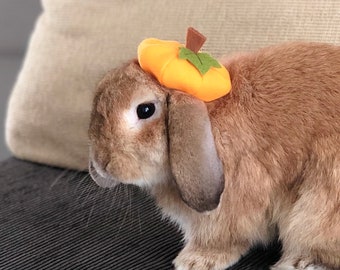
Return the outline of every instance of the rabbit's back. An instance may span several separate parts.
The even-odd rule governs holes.
[[[302,192],[301,187],[302,182],[306,181],[313,185],[318,186],[317,181],[329,183],[335,191],[334,199],[340,198],[340,163],[340,47],[325,44],[313,43],[288,43],[267,48],[254,53],[241,54],[225,60],[224,63],[230,73],[232,82],[232,90],[229,95],[208,104],[214,137],[218,153],[224,164],[226,177],[225,197],[241,192],[247,194],[250,205],[258,202],[259,196],[268,203],[272,200],[280,201],[276,194],[295,197]],[[311,170],[314,165],[313,170],[324,170],[336,177],[319,180],[304,176],[307,169]],[[329,161],[319,163],[314,159],[321,159]]]
[[[254,53],[242,54],[224,61],[230,73],[232,82],[232,90],[230,94],[208,105],[215,136],[218,144],[232,153],[250,152],[265,158],[274,159],[289,171],[298,170],[290,167],[298,165],[303,166],[302,161],[307,155],[312,144],[320,137],[339,136],[340,132],[340,47],[331,45],[315,43],[288,43],[267,48]],[[264,163],[272,165],[272,159]],[[226,151],[220,151],[223,156]]]
[[[273,125],[277,128],[292,129],[292,125],[306,128],[309,134],[327,133],[340,130],[340,47],[326,44],[312,43],[288,43],[263,49],[258,52],[239,57],[227,64],[231,74],[233,86],[233,90],[229,101],[238,103],[240,109],[244,111],[253,122],[265,125],[266,130]],[[261,121],[256,122],[256,118]]]

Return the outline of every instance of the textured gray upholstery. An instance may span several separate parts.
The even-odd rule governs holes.
[[[86,173],[60,169],[18,160],[12,158],[0,163],[0,269],[77,269],[81,270],[92,269],[138,270],[167,269],[172,269],[171,262],[175,257],[182,247],[181,236],[176,227],[161,217],[151,198],[134,186],[120,186],[114,190],[102,189],[96,186]],[[259,247],[253,250],[236,265],[229,269],[265,269],[279,258],[280,245],[276,243],[266,249]]]

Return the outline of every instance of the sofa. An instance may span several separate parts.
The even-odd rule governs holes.
[[[62,169],[20,160],[13,157],[0,163],[1,198],[0,217],[1,228],[0,233],[1,246],[0,251],[0,269],[105,269],[129,269],[133,270],[172,269],[172,261],[182,248],[181,235],[175,225],[162,218],[152,199],[146,194],[134,186],[119,186],[113,190],[99,189],[90,178],[86,172]],[[276,242],[267,247],[257,246],[237,264],[229,269],[265,269],[279,259],[280,249],[280,244]]]
[[[94,90],[96,86],[105,73],[136,55],[137,44],[144,38],[153,36],[164,39],[183,40],[187,26],[194,26],[207,36],[208,40],[203,49],[217,57],[242,50],[253,50],[267,45],[290,40],[305,40],[340,43],[340,3],[334,0],[318,1],[290,1],[263,0],[229,1],[223,0],[205,1],[201,0],[143,1],[131,0],[121,1],[41,0],[42,11],[36,22],[29,41],[25,57],[8,101],[5,131],[7,145],[13,156],[0,163],[0,244],[0,269],[156,269],[172,269],[172,261],[183,247],[182,236],[176,225],[162,217],[151,196],[133,185],[120,185],[111,190],[97,187],[87,172],[88,148],[87,130]],[[280,259],[281,242],[277,240],[267,246],[256,245],[235,264],[227,269],[267,269]]]

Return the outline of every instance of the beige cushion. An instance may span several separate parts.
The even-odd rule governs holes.
[[[20,158],[67,168],[85,169],[87,165],[88,146],[87,131],[92,99],[96,84],[106,72],[121,63],[136,56],[136,47],[143,38],[152,37],[184,41],[187,26],[193,26],[209,37],[204,49],[217,56],[235,51],[252,49],[277,42],[300,39],[336,43],[340,44],[340,1],[334,0],[313,1],[307,0],[294,1],[258,0],[233,1],[229,0],[165,0],[161,1],[143,0],[42,0],[44,10],[38,20],[30,41],[25,61],[14,88],[9,103],[6,128],[7,143],[14,155]]]

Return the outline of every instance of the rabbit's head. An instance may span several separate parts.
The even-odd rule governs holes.
[[[135,60],[106,75],[99,85],[94,99],[89,131],[90,145],[90,173],[99,186],[112,187],[119,183],[133,184],[144,187],[151,187],[160,183],[170,181],[175,181],[183,201],[193,208],[199,211],[211,210],[217,207],[224,186],[223,167],[217,153],[206,106],[204,102],[183,93],[164,88],[153,78],[142,70]]]

